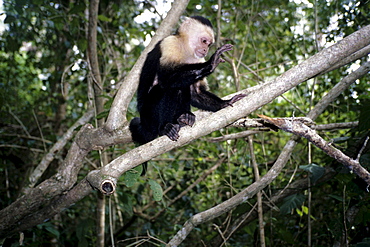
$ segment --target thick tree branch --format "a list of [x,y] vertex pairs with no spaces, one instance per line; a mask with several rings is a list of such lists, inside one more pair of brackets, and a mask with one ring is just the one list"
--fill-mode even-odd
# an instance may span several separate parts
[[[46,217],[36,219],[32,223],[27,220],[30,214],[34,214],[50,204],[52,199],[61,195],[65,192],[71,189],[77,180],[77,175],[83,164],[83,158],[87,155],[88,151],[79,147],[77,143],[74,142],[71,147],[67,156],[56,174],[35,187],[36,188],[29,189],[28,193],[21,197],[9,206],[0,211],[0,237],[8,236],[18,231],[24,230],[30,225],[36,225],[51,217],[51,216],[60,211],[61,207],[57,212],[58,207],[49,210],[55,210],[53,214]],[[79,133],[80,134],[88,127],[83,127]],[[26,225],[20,224],[28,221]],[[18,212],[15,218],[14,212]]]
[[363,48],[357,51],[340,61],[335,64],[330,68],[326,70],[319,74],[320,75],[325,74],[329,72],[339,68],[349,63],[356,61],[356,60],[368,55],[370,52],[370,45],[368,45]]

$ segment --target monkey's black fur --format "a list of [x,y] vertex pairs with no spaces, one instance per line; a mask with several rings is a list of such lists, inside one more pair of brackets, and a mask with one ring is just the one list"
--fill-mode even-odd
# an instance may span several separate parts
[[198,21],[204,25],[210,27],[212,29],[213,29],[213,25],[211,23],[208,19],[201,16],[191,16],[193,17],[189,17]]
[[[222,100],[217,96],[210,92],[206,91],[206,86],[198,82],[213,72],[219,63],[224,61],[220,57],[222,53],[231,49],[232,45],[224,45],[215,52],[209,60],[203,63],[189,64],[172,64],[167,66],[161,66],[160,59],[162,55],[161,46],[161,42],[159,42],[152,51],[148,54],[141,73],[137,96],[138,110],[140,114],[140,118],[134,118],[130,124],[130,130],[134,141],[140,144],[143,144],[154,140],[157,136],[166,135],[172,140],[176,141],[179,138],[178,133],[180,128],[186,125],[192,126],[195,121],[195,117],[190,111],[191,105],[201,109],[214,112],[223,108],[244,97],[244,95],[239,95],[235,96],[230,100]],[[207,26],[212,26],[208,20],[202,17],[192,17]]]

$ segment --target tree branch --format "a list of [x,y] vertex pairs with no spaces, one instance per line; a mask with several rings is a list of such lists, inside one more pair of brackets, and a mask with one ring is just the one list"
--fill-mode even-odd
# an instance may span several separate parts
[[90,109],[69,128],[65,133],[53,146],[48,153],[44,155],[41,161],[26,180],[26,184],[21,191],[22,194],[26,194],[28,192],[29,188],[33,188],[39,179],[48,167],[50,163],[54,160],[56,153],[62,150],[67,143],[73,136],[73,134],[76,128],[87,123],[93,116],[95,110]]
[[322,150],[331,157],[344,165],[359,176],[361,178],[370,186],[370,173],[360,165],[359,161],[351,158],[346,155],[339,150],[332,146],[331,143],[327,142],[313,130],[304,124],[300,122],[296,121],[287,121],[283,119],[276,119],[270,118],[266,116],[261,115],[259,116],[263,118],[267,121],[275,125],[283,130],[305,138]]
[[97,31],[96,33],[97,25],[97,17],[98,13],[99,1],[97,0],[92,0],[91,2],[90,0],[89,11],[88,33],[88,57],[92,74],[92,77],[94,84],[98,86],[102,91],[102,85],[99,66],[97,51]]
[[[34,188],[29,189],[29,191],[9,206],[0,211],[0,237],[8,236],[18,231],[26,229],[31,225],[36,225],[42,222],[58,212],[65,207],[51,207],[49,205],[52,203],[53,199],[61,195],[66,191],[70,190],[77,180],[77,175],[83,164],[83,160],[89,151],[79,147],[75,141],[71,147],[66,158],[63,163],[59,168],[57,174],[46,180]],[[48,211],[53,211],[52,215],[46,215],[42,218],[35,218],[35,221],[29,221],[30,215],[36,214],[45,207],[49,207]],[[87,127],[85,125],[78,134],[82,134]],[[15,218],[14,212],[18,212]],[[28,224],[21,224],[26,222]]]
[[[226,242],[225,240],[229,239],[233,233],[242,228],[250,223],[258,217],[257,211],[253,207],[252,209],[239,216],[233,223],[230,227],[224,231],[223,236],[217,235],[210,241],[209,246],[221,246],[221,244]],[[287,187],[282,190],[278,191],[268,200],[264,201],[263,206],[263,211],[268,211],[272,209],[278,210],[275,205],[283,201],[283,199],[300,191],[304,190],[308,188],[308,178],[304,178],[296,181],[292,183]],[[316,183],[323,183],[333,178],[337,174],[331,169],[327,169],[324,174]]]
[[309,118],[314,119],[324,111],[328,104],[328,102],[332,102],[350,85],[360,78],[367,74],[370,70],[370,62],[366,62],[355,71],[351,73],[342,79],[341,82],[334,86],[330,92],[326,95],[322,97],[322,98],[316,106],[315,105],[315,110],[310,112],[307,116]]

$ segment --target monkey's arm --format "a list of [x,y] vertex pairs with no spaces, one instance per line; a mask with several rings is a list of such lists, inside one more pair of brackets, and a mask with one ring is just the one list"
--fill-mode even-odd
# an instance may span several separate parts
[[245,94],[240,94],[236,95],[232,98],[229,100],[223,100],[216,95],[206,90],[204,86],[200,86],[198,91],[195,87],[196,86],[191,86],[191,105],[198,108],[203,110],[215,112],[219,110],[228,106],[233,106],[231,105],[237,101],[238,101],[246,96]]
[[226,44],[216,50],[216,51],[208,61],[204,63],[192,64],[185,64],[172,67],[160,66],[162,67],[158,76],[159,76],[160,85],[164,88],[172,87],[175,88],[182,88],[187,87],[193,84],[209,75],[214,71],[218,64],[225,61],[221,58],[221,54],[232,49],[232,45]]

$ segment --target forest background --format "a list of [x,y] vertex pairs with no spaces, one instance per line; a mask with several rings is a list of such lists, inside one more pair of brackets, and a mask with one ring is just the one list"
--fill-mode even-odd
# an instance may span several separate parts
[[[3,246],[96,246],[272,246],[368,246],[370,242],[370,145],[368,141],[370,125],[370,55],[370,1],[356,0],[277,1],[273,0],[247,1],[179,0],[174,3],[149,1],[80,1],[8,0],[3,2],[0,48],[0,237]],[[146,145],[135,147],[127,127],[130,120],[137,115],[135,94],[140,70],[145,55],[157,41],[174,32],[180,22],[180,16],[199,15],[210,18],[218,38],[210,53],[224,43],[234,44],[233,50],[225,55],[225,60],[208,79],[211,91],[222,97],[238,92],[247,93],[247,97],[234,105],[212,114],[195,110],[197,118],[195,126],[182,129],[177,143],[161,137]],[[140,176],[142,161],[150,160],[146,176]]]

